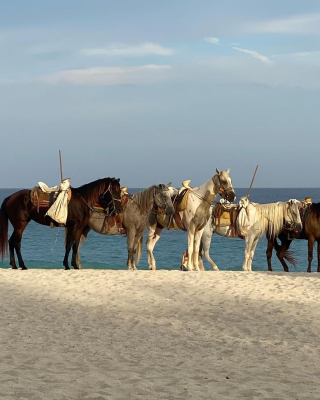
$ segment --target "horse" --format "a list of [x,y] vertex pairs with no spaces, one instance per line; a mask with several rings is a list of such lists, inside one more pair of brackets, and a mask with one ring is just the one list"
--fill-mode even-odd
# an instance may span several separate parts
[[153,250],[156,243],[160,238],[162,230],[166,228],[170,230],[186,230],[188,235],[188,254],[189,254],[187,270],[199,270],[198,259],[200,240],[205,226],[210,216],[210,211],[211,203],[215,201],[218,194],[222,197],[232,202],[236,196],[232,185],[232,181],[229,175],[230,170],[224,171],[220,171],[216,168],[216,174],[201,186],[194,188],[188,187],[189,193],[189,198],[187,206],[183,211],[177,213],[179,220],[178,224],[171,218],[153,213],[149,213],[148,224],[148,235],[146,244],[148,253],[148,266],[150,270],[156,270],[156,262],[153,254]]
[[[50,226],[59,226],[50,217],[45,215],[49,208],[39,207],[35,206],[31,200],[31,190],[27,189],[23,189],[14,193],[6,198],[1,205],[0,214],[0,252],[3,261],[8,251],[8,220],[12,225],[14,230],[9,240],[10,262],[12,269],[18,269],[15,260],[14,250],[16,252],[21,270],[27,270],[21,254],[21,241],[24,230],[31,220],[43,225]],[[75,234],[80,230],[87,225],[90,215],[90,210],[94,204],[102,194],[108,201],[108,205],[112,212],[118,212],[122,210],[121,201],[120,179],[110,178],[104,178],[86,184],[77,188],[70,187],[71,193],[71,197],[68,206],[68,214],[66,224],[69,234],[66,238],[65,255],[63,262],[65,269],[69,271],[68,261],[68,257],[72,246],[78,246],[80,238]]]
[[[138,265],[141,257],[143,241],[143,234],[147,221],[147,217],[155,205],[164,211],[165,215],[171,216],[174,212],[173,206],[170,193],[170,185],[158,184],[160,185],[154,185],[140,192],[130,195],[126,194],[123,198],[123,210],[119,215],[121,219],[123,227],[127,236],[127,247],[128,253],[127,266],[129,270],[136,270],[135,257]],[[112,226],[106,226],[104,214],[91,212],[88,224],[83,230],[78,250],[78,252],[73,254],[73,264],[82,269],[79,251],[82,244],[85,240],[90,230],[93,230],[98,233],[104,235],[117,235],[121,234],[121,229],[116,223]]]
[[267,252],[266,250],[268,265],[268,270],[272,272],[271,260],[273,247],[275,248],[277,256],[283,267],[286,272],[290,271],[284,259],[286,259],[296,267],[296,262],[294,257],[287,258],[288,251],[293,239],[303,239],[308,241],[308,265],[307,272],[311,273],[311,268],[313,257],[313,252],[314,244],[317,240],[317,247],[318,263],[317,272],[320,272],[320,203],[313,203],[308,207],[300,210],[303,223],[303,229],[299,232],[294,232],[293,234],[285,229],[278,235],[281,245],[277,242],[277,238],[268,240]]
[[[295,199],[291,199],[286,202],[281,202],[262,204],[249,202],[246,196],[240,200],[239,205],[231,205],[229,209],[238,209],[239,213],[235,221],[231,225],[221,226],[220,227],[213,215],[205,226],[201,241],[201,256],[204,256],[214,270],[219,270],[218,266],[214,262],[211,258],[209,252],[213,233],[229,238],[240,238],[245,240],[245,255],[242,267],[243,271],[251,271],[254,254],[258,241],[264,234],[271,240],[278,236],[282,230],[284,225],[289,226],[297,232],[301,230],[302,226],[299,210],[299,201]],[[214,213],[212,208],[211,214]]]

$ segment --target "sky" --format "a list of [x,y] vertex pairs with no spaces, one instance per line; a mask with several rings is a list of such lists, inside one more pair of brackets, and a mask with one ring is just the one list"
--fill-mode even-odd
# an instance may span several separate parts
[[70,183],[75,187],[103,177],[119,177],[123,186],[142,187],[171,182],[178,187],[183,180],[191,179],[191,186],[199,186],[215,174],[216,169],[225,170],[229,168],[234,187],[249,187],[255,168],[260,165],[253,187],[320,187],[319,133],[320,75],[320,2],[310,0],[161,0],[54,0],[2,0],[0,6],[0,187],[29,188],[42,181],[52,186],[60,183],[59,148],[62,152],[64,177],[71,177]]

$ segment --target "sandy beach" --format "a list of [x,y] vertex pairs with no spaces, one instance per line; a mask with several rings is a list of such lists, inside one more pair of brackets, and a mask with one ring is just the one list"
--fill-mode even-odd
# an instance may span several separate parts
[[2,269],[1,274],[1,347],[0,398],[18,400],[131,399],[320,399],[320,351],[320,275],[301,273],[223,272],[137,271],[84,270],[78,271],[50,270],[15,271]]

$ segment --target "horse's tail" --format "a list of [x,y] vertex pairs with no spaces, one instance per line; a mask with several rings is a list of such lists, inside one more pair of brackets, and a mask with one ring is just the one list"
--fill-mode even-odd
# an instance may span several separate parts
[[[282,257],[286,260],[291,264],[293,265],[296,270],[297,266],[297,261],[295,257],[295,251],[287,249]],[[277,252],[279,251],[281,247],[277,241],[277,239],[275,239],[274,242],[274,248],[276,251]]]
[[142,235],[138,243],[136,257],[136,264],[139,265],[140,259],[141,259],[143,243],[143,235]]
[[6,198],[3,202],[1,206],[0,213],[0,249],[1,257],[2,261],[3,261],[8,252],[8,217],[7,213],[5,209],[8,198]]

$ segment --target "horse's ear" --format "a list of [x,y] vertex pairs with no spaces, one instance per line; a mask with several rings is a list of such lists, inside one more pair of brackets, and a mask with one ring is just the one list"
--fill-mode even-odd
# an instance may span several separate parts
[[216,172],[219,176],[220,175],[220,171],[216,168]]
[[169,183],[165,186],[170,187],[171,187],[172,183],[171,181],[170,183]]
[[126,194],[127,192],[128,186],[124,186],[126,187],[121,187],[120,189],[123,194]]
[[115,180],[118,181],[116,182],[120,183],[120,178],[119,178]]
[[227,171],[226,171],[228,175],[230,172],[230,168],[229,167]]

